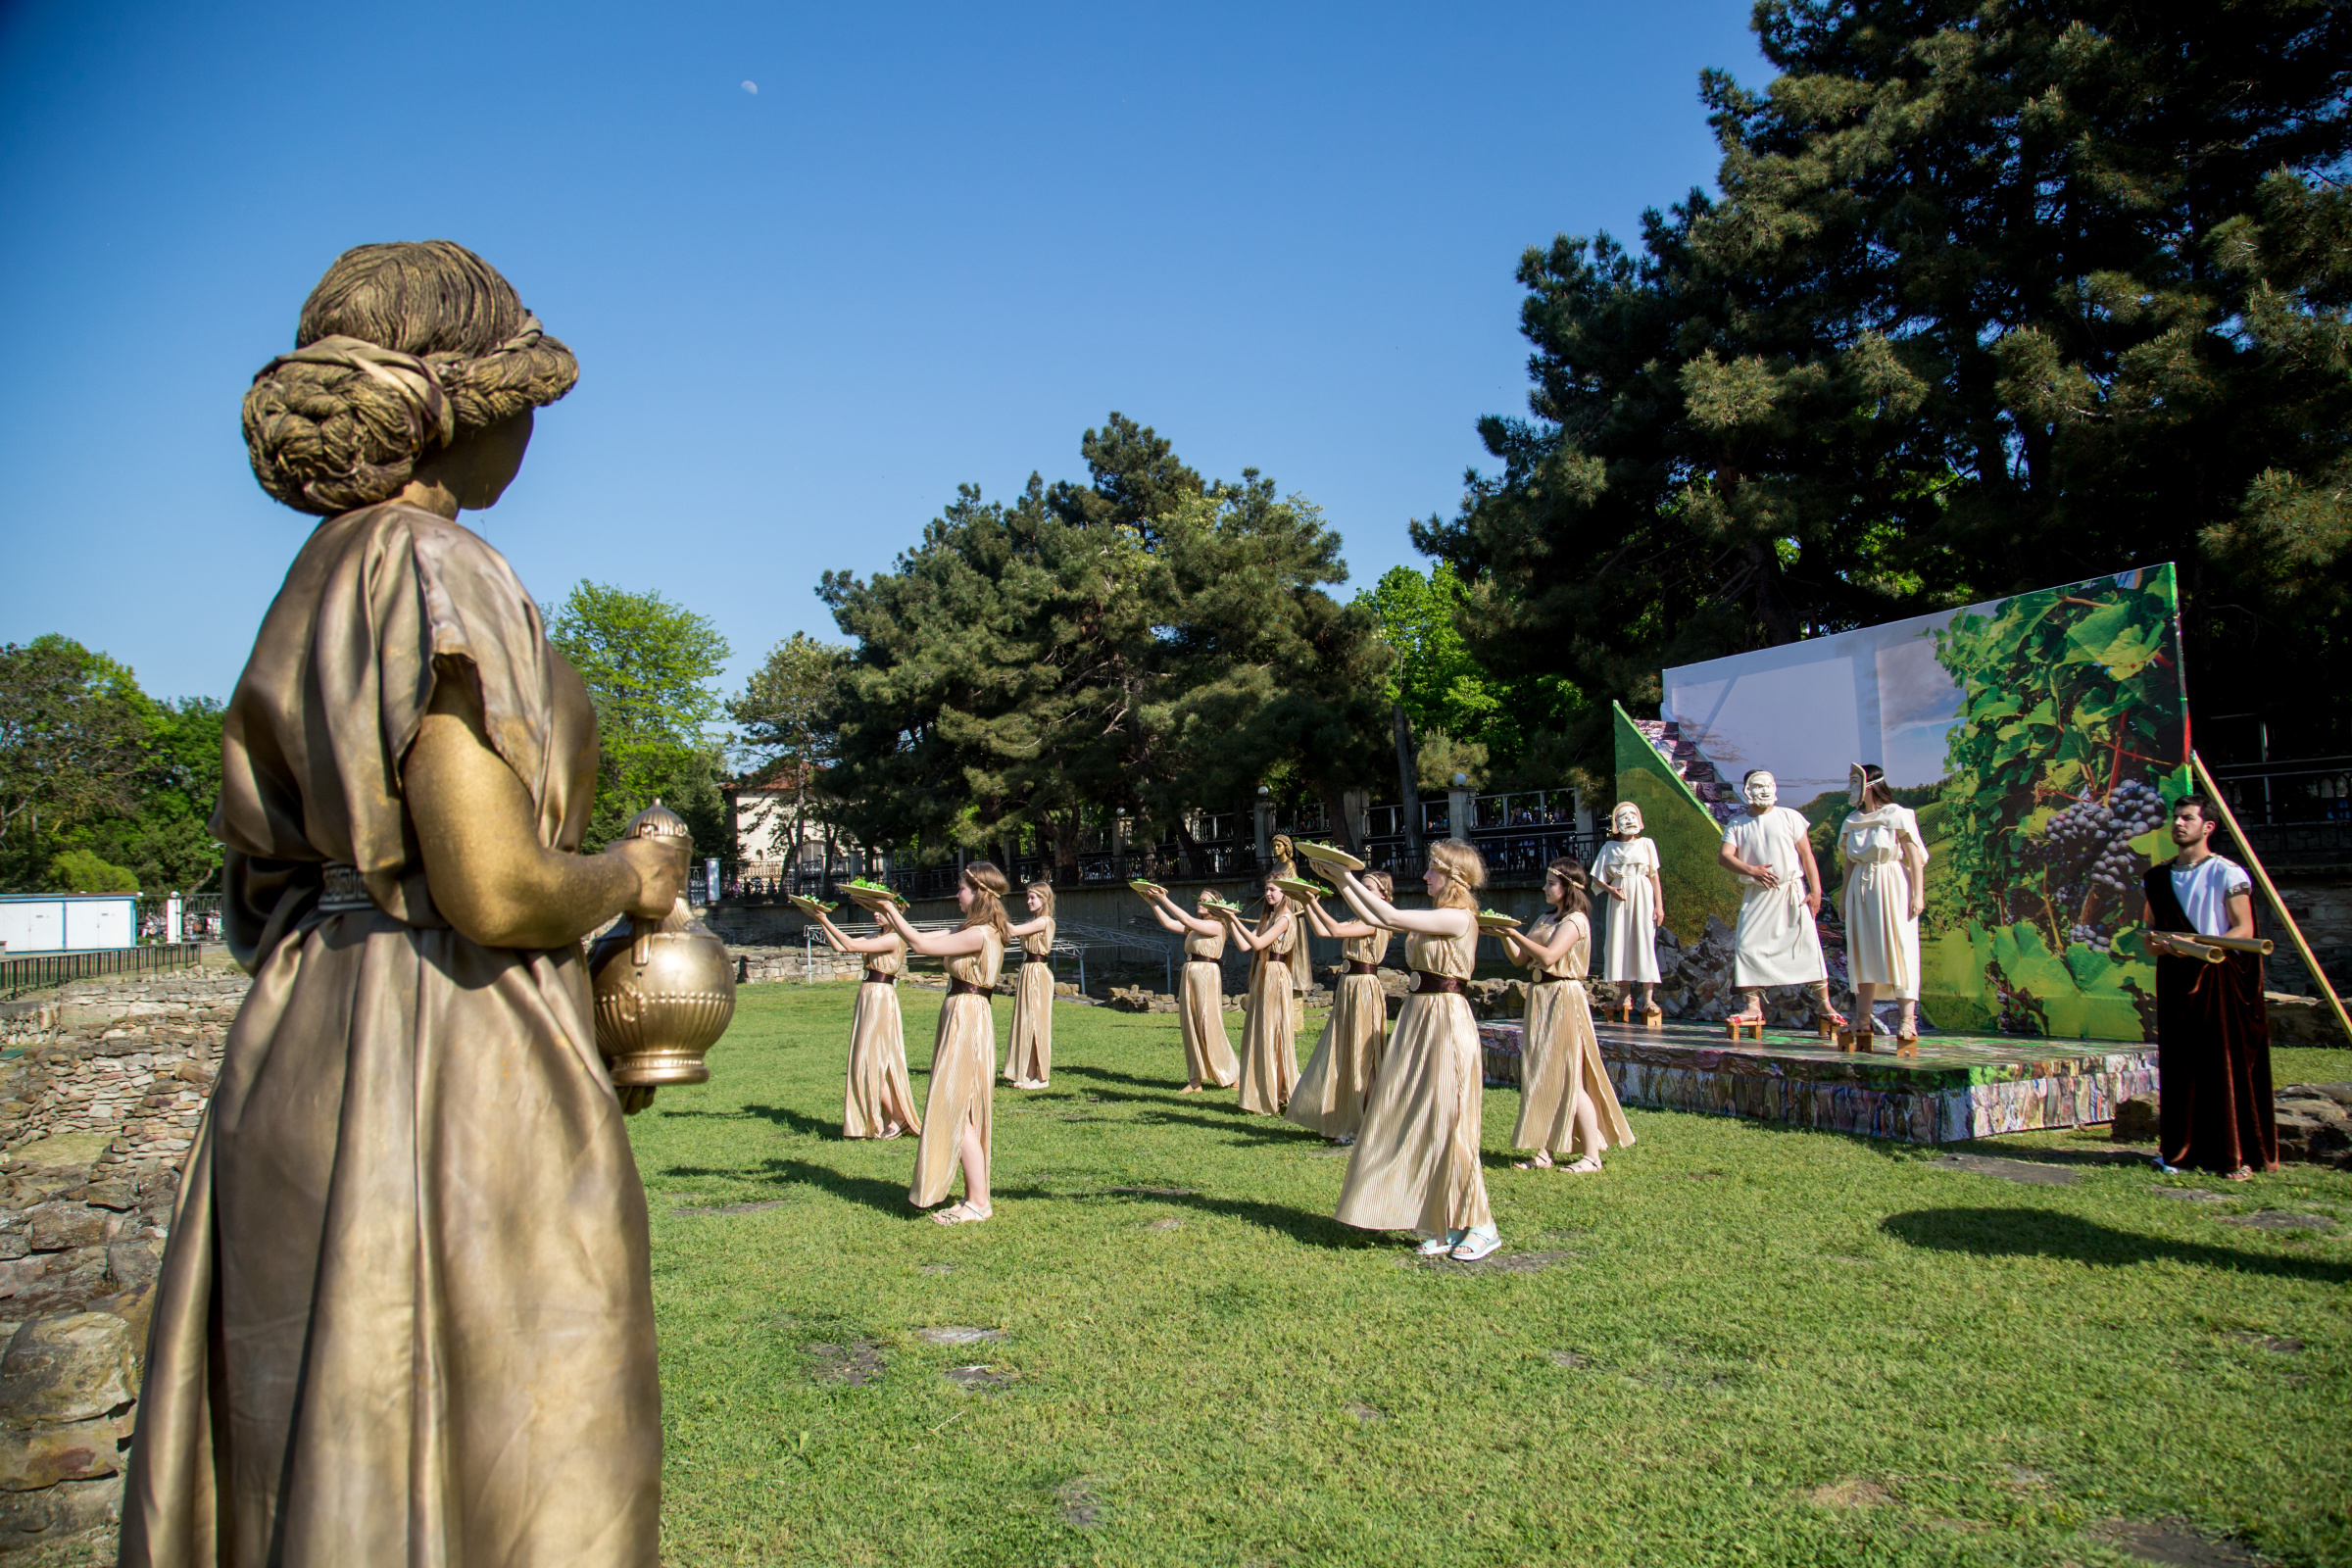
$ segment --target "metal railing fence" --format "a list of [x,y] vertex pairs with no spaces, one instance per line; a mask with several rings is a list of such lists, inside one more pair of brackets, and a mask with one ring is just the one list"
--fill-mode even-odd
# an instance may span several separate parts
[[2213,768],[2214,778],[2251,842],[2249,847],[2268,863],[2285,867],[2340,864],[2352,859],[2352,758],[2336,757],[2231,764]]
[[8,1001],[78,980],[169,970],[192,966],[200,960],[201,944],[188,942],[0,958],[0,1001]]

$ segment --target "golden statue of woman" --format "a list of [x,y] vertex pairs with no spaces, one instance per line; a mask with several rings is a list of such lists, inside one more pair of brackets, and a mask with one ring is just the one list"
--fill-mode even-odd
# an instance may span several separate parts
[[245,441],[263,488],[296,510],[321,515],[273,600],[224,719],[222,793],[212,829],[225,847],[226,924],[234,956],[254,976],[184,1172],[160,1283],[124,1506],[120,1560],[128,1565],[520,1562],[649,1567],[658,1559],[661,1432],[646,1208],[614,1090],[597,1053],[580,937],[620,912],[656,918],[672,907],[683,872],[672,846],[635,839],[580,856],[598,759],[594,715],[581,681],[548,643],[538,611],[504,559],[457,516],[494,504],[518,469],[537,409],[568,391],[578,368],[495,270],[458,244],[367,245],[339,257],[304,306],[293,351],[265,366],[244,400]]

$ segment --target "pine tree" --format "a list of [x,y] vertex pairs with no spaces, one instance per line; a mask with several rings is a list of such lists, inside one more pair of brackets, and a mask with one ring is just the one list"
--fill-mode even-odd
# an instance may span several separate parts
[[1362,771],[1349,681],[1367,677],[1376,700],[1380,667],[1369,616],[1341,608],[1317,585],[1345,578],[1336,537],[1300,498],[1284,498],[1251,470],[1239,485],[1204,484],[1155,433],[1116,415],[1081,443],[1091,482],[1046,485],[1036,474],[1011,502],[990,502],[969,485],[890,570],[865,580],[829,571],[818,590],[856,645],[840,686],[839,763],[824,787],[865,835],[933,850],[993,845],[1009,832],[1032,828],[1053,840],[1058,865],[1074,869],[1080,831],[1119,808],[1183,831],[1184,810],[1246,801],[1262,777],[1287,770],[1334,799]]
[[[2346,155],[2352,148],[2352,12],[2308,0],[2232,0],[2217,5],[1825,4],[1765,0],[1755,27],[1779,77],[1756,95],[1712,73],[1701,83],[1724,152],[1720,202],[1700,195],[1645,219],[1639,260],[1607,240],[1563,239],[1522,260],[1535,418],[1481,424],[1501,472],[1474,482],[1455,520],[1417,525],[1416,540],[1475,579],[1463,629],[1498,672],[1558,668],[1593,696],[1654,702],[1656,668],[2167,559],[2181,564],[2191,680],[2234,709],[2269,689],[2262,673],[2290,650],[2340,666],[2352,401]],[[2341,736],[2352,710],[2333,681],[2320,722]],[[1588,753],[1608,743],[1589,720]]]

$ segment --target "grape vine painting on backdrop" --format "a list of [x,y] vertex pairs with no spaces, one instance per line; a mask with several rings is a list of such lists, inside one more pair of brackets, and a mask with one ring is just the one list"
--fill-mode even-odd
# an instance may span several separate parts
[[[1830,892],[1842,880],[1834,850],[1851,762],[1879,762],[1902,802],[1917,810],[1931,855],[1922,930],[1923,1011],[1941,1030],[2137,1041],[2153,1034],[2153,966],[2141,939],[2139,874],[2170,850],[2164,834],[2165,802],[2187,788],[2187,719],[2180,666],[2175,571],[2169,564],[2015,596],[1964,609],[1664,671],[1661,747],[1674,749],[1692,782],[1735,787],[1748,768],[1769,767],[1780,779],[1782,802],[1808,816]],[[1825,948],[1842,980],[1843,931],[1832,898],[1824,907]]]

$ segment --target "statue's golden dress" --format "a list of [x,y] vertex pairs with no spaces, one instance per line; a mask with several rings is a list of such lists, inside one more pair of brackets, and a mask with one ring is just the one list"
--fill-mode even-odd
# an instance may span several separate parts
[[213,829],[226,847],[227,926],[236,957],[255,973],[187,1165],[161,1280],[123,1512],[124,1564],[655,1564],[662,1442],[646,1208],[615,1096],[594,1046],[590,993],[580,950],[494,951],[463,938],[436,913],[400,786],[400,768],[440,678],[476,682],[489,740],[532,795],[542,844],[569,851],[581,841],[595,786],[596,727],[583,685],[547,643],[537,611],[500,555],[459,523],[391,504],[320,523],[287,574],[225,716],[223,792]]

